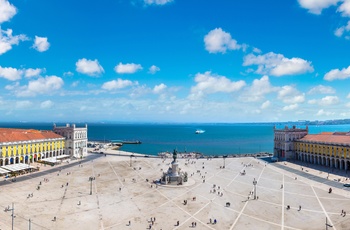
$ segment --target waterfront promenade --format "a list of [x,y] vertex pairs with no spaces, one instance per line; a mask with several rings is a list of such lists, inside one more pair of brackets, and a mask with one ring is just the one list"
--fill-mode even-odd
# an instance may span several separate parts
[[[101,154],[91,154],[85,161],[78,160],[52,167],[41,167],[41,172],[18,177],[16,182],[1,182],[0,191],[0,229],[11,229],[11,211],[4,211],[13,201],[15,208],[14,229],[29,229],[29,219],[31,219],[31,229],[150,229],[191,229],[315,229],[325,229],[326,218],[332,229],[347,229],[350,224],[350,190],[334,187],[331,194],[327,191],[331,185],[315,180],[316,173],[320,174],[317,170],[305,172],[295,165],[287,163],[269,164],[251,157],[234,158],[192,159],[178,159],[180,168],[189,173],[189,184],[184,186],[172,185],[168,186],[156,185],[151,181],[160,179],[162,172],[167,170],[172,159],[163,159],[134,154],[118,151],[106,150],[107,155]],[[339,177],[330,173],[329,182]],[[255,194],[253,184],[254,178],[257,182]]]

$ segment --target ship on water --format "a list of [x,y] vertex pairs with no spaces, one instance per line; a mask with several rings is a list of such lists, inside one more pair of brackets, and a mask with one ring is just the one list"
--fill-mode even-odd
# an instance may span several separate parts
[[202,134],[206,131],[199,129],[197,129],[195,132],[195,134]]

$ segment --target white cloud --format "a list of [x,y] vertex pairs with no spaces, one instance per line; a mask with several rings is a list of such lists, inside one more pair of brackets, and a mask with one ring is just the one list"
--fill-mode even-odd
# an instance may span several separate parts
[[350,78],[350,66],[346,67],[348,68],[343,68],[342,70],[336,69],[334,69],[330,71],[324,75],[324,80],[331,81],[338,79],[342,79],[341,80],[345,79]]
[[257,68],[256,73],[261,74],[267,74],[275,76],[294,75],[302,74],[308,72],[313,72],[314,70],[310,62],[300,58],[292,58],[290,59],[285,57],[281,54],[276,54],[270,51],[269,53],[262,55],[249,54],[244,57],[244,61],[243,66],[258,65],[258,70]]
[[58,90],[63,86],[64,82],[61,77],[53,76],[47,76],[45,77],[41,77],[35,80],[29,81],[28,85],[24,86],[19,86],[14,89],[15,93],[18,97],[24,97],[35,96],[38,94],[50,94]]
[[349,0],[345,0],[338,8],[337,11],[342,13],[342,16],[345,17],[349,17],[350,15],[350,2]]
[[47,37],[43,37],[35,36],[35,38],[34,43],[32,47],[38,51],[41,52],[47,51],[49,49],[50,45],[50,43],[48,41]]
[[346,98],[350,98],[350,93],[349,93]]
[[160,85],[156,85],[153,89],[153,93],[158,94],[163,92],[167,87],[165,84],[161,83]]
[[305,100],[305,94],[300,92],[295,88],[292,86],[284,86],[278,91],[278,95],[277,98],[285,103],[290,104],[303,103]]
[[299,3],[302,8],[308,9],[310,13],[317,14],[321,14],[322,10],[327,8],[333,5],[336,5],[340,0],[298,0]]
[[325,106],[337,104],[339,102],[339,98],[336,96],[327,96],[323,98],[322,98],[320,102],[319,103],[320,105]]
[[163,5],[173,2],[173,0],[144,0],[144,3],[147,5]]
[[322,109],[318,111],[316,115],[319,116],[325,116],[323,115],[327,116],[330,116],[336,114],[333,112],[327,112]]
[[75,74],[70,71],[66,72],[65,73],[64,71],[63,76],[68,76],[69,77],[74,75]]
[[116,80],[109,81],[104,83],[101,88],[105,90],[109,90],[110,91],[118,89],[121,89],[130,86],[139,84],[136,82],[133,83],[133,82],[129,80],[124,80],[119,78]]
[[41,73],[45,71],[45,69],[35,68],[37,69],[28,68],[30,69],[26,69],[24,75],[26,78],[37,77],[35,76],[40,76]]
[[205,95],[206,94],[210,94],[222,92],[225,93],[231,93],[235,91],[237,91],[244,87],[247,84],[242,80],[235,82],[234,82],[227,78],[226,77],[213,74],[212,75],[210,71],[208,71],[203,74],[199,73],[197,73],[195,77],[195,82],[197,83],[195,86],[191,87],[191,94],[189,97],[193,99],[199,98]]
[[9,67],[1,67],[0,65],[0,77],[4,78],[11,81],[15,81],[21,79],[23,72],[22,70],[19,70],[15,68]]
[[298,104],[293,104],[285,106],[281,109],[284,111],[290,111],[294,110],[298,108]]
[[51,108],[54,104],[51,100],[47,100],[45,101],[40,104],[40,108],[43,109],[47,109]]
[[266,109],[270,107],[271,106],[271,102],[268,100],[266,101],[262,104],[260,108],[262,109]]
[[220,28],[217,28],[212,30],[204,37],[205,49],[211,53],[217,53],[219,52],[224,53],[228,50],[237,50],[243,47],[241,46],[243,45],[239,45],[235,39],[232,39],[231,35]]
[[154,65],[152,65],[149,69],[149,73],[154,74],[159,71],[160,71],[160,68]]
[[326,106],[338,104],[340,100],[339,99],[337,96],[326,96],[321,99],[312,99],[308,101],[308,104],[317,104],[321,106]]
[[264,97],[264,96],[269,93],[278,90],[270,84],[269,77],[265,75],[260,79],[254,79],[254,80],[250,88],[247,89],[241,96],[241,97],[243,100],[244,101],[259,101],[265,98]]
[[0,26],[0,55],[1,55],[12,49],[13,44],[14,45],[18,45],[20,41],[24,41],[29,39],[23,34],[18,35],[14,36],[12,34],[12,29],[2,30]]
[[141,65],[139,64],[131,63],[123,64],[120,62],[114,69],[116,73],[121,74],[132,74],[138,71],[143,69]]
[[334,88],[333,88],[329,86],[319,85],[314,87],[308,91],[308,94],[334,94],[336,92]]
[[342,35],[346,32],[349,32],[350,30],[350,22],[349,20],[345,26],[342,26],[336,29],[334,33],[335,35],[335,36],[339,37],[344,36]]
[[4,22],[9,21],[17,12],[17,10],[15,6],[10,3],[6,0],[0,0],[0,24]]
[[85,58],[81,58],[83,59],[79,59],[76,63],[76,71],[80,73],[86,74],[90,76],[97,76],[104,72],[104,70],[102,66],[99,63],[97,59],[93,60],[89,60]]
[[28,108],[32,106],[32,102],[25,100],[27,101],[16,101],[16,103],[15,107],[18,109],[23,109]]
[[254,54],[255,53],[260,53],[263,52],[259,49],[255,47],[253,49]]

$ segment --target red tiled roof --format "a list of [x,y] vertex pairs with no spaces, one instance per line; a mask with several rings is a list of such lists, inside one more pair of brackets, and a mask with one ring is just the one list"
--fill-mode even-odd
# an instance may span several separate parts
[[4,128],[0,128],[0,142],[8,142],[23,141],[36,140],[47,139],[60,138],[64,138],[64,137],[55,133],[51,131],[45,131],[30,129],[18,129]]
[[350,133],[334,133],[324,132],[326,133],[316,134],[309,134],[300,139],[300,141],[307,142],[324,142],[338,144],[350,144]]

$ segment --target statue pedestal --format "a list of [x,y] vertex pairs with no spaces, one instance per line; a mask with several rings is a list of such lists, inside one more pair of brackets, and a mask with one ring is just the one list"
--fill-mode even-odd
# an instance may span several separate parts
[[172,164],[172,172],[170,176],[174,177],[178,177],[179,176],[178,169],[178,163],[173,161]]

